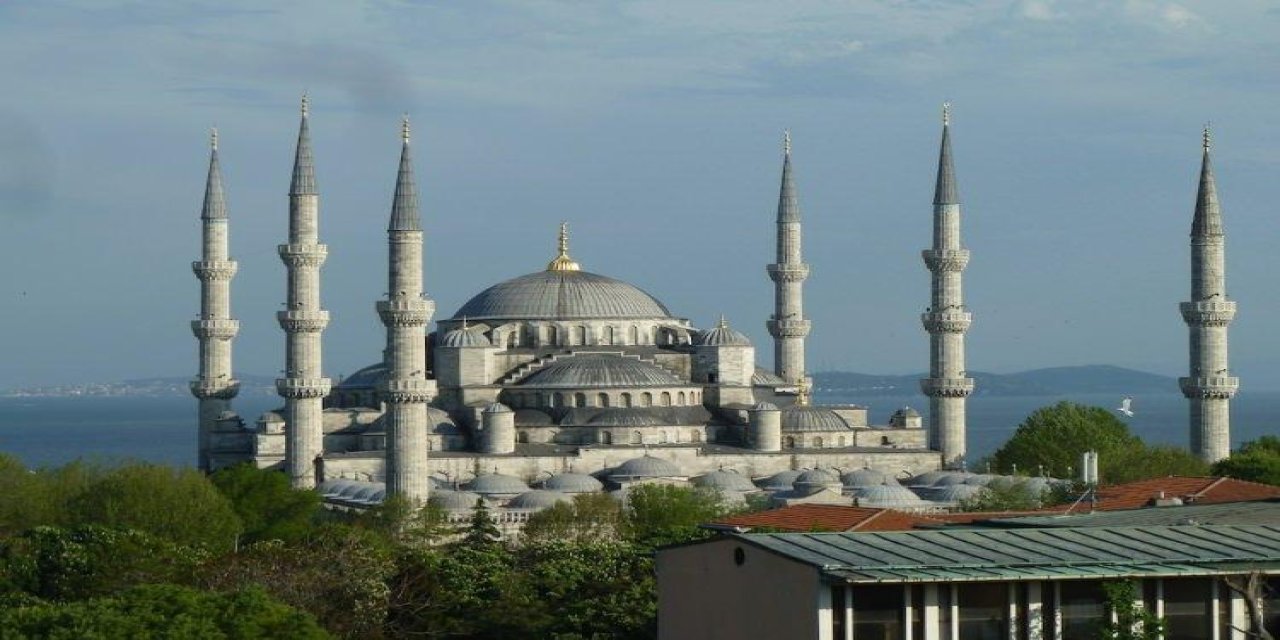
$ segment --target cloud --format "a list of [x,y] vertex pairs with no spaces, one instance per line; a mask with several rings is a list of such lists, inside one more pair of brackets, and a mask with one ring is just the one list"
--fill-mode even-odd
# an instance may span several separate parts
[[4,153],[0,153],[0,217],[15,218],[33,217],[37,214],[48,211],[53,200],[55,165],[54,155],[50,143],[34,124],[15,114],[0,111],[0,149],[4,149]]

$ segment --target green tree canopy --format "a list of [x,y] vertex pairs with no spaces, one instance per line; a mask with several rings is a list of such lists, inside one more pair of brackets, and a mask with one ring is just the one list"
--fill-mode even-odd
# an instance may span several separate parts
[[532,515],[521,532],[521,540],[531,543],[559,541],[580,542],[594,542],[619,539],[623,523],[623,514],[621,504],[610,495],[603,493],[588,493],[575,495],[572,502],[561,502]]
[[1280,437],[1267,435],[1243,444],[1240,449],[1229,457],[1214,464],[1212,474],[1275,485],[1280,485]]
[[252,464],[246,463],[223,469],[213,474],[210,479],[220,492],[229,499],[236,514],[243,524],[245,543],[271,539],[296,540],[306,536],[320,509],[320,498],[317,492],[293,489],[284,473],[260,469]]
[[630,539],[642,546],[650,548],[694,540],[710,536],[711,532],[698,527],[703,524],[729,513],[730,509],[724,503],[720,493],[698,488],[659,484],[645,484],[630,489],[627,496],[626,524]]
[[1106,409],[1063,401],[1055,405],[1038,409],[1031,414],[1021,423],[1012,437],[992,455],[991,462],[997,470],[1005,472],[1044,473],[1057,477],[1073,477],[1079,466],[1081,455],[1090,450],[1099,452],[1099,466],[1106,466],[1117,452],[1143,448],[1143,442],[1130,432],[1128,426]]

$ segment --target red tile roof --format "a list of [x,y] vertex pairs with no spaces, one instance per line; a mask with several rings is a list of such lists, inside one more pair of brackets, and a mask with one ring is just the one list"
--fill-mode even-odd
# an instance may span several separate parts
[[1163,494],[1167,498],[1180,498],[1185,503],[1210,504],[1259,500],[1280,497],[1280,487],[1225,477],[1194,477],[1171,476],[1137,481],[1125,484],[1098,488],[1098,509],[1106,510],[1129,509],[1146,506],[1155,498]]
[[765,528],[778,531],[801,532],[832,531],[836,532],[859,531],[894,531],[909,530],[920,524],[940,522],[932,518],[887,509],[815,504],[800,504],[781,508],[737,516],[719,520],[708,526],[719,529],[737,527],[752,529]]

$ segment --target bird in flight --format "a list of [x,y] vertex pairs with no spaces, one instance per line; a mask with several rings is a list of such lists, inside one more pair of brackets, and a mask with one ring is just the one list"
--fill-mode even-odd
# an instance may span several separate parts
[[1132,398],[1127,396],[1122,399],[1120,406],[1115,410],[1127,417],[1133,417],[1134,413],[1132,409]]

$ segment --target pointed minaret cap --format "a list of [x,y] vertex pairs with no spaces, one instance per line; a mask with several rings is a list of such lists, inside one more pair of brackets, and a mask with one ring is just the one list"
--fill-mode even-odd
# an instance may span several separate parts
[[791,138],[789,128],[784,133],[783,141],[784,159],[777,215],[777,222],[800,222],[800,210],[792,176],[791,161]]
[[1196,205],[1191,233],[1192,237],[1203,236],[1219,236],[1224,234],[1220,207],[1216,190],[1216,183],[1212,168],[1210,156],[1211,140],[1210,126],[1206,124],[1204,128],[1202,139],[1202,165],[1198,189]]
[[951,204],[959,204],[957,188],[952,157],[949,129],[950,121],[950,102],[944,102],[942,112],[943,128],[937,175],[934,201],[934,205]]
[[201,218],[205,220],[220,219],[226,219],[226,208],[219,162],[218,157],[218,135],[216,127],[211,129],[210,136],[210,156],[205,195],[202,211]]
[[410,127],[408,115],[404,114],[401,127],[402,151],[388,231],[421,231],[421,224],[410,150]]
[[580,264],[571,259],[568,253],[568,229],[567,222],[561,222],[558,239],[558,255],[547,265],[547,271],[581,271]]
[[317,195],[314,173],[314,165],[309,134],[309,100],[308,95],[304,93],[301,100],[301,120],[296,149],[295,160],[289,195]]

